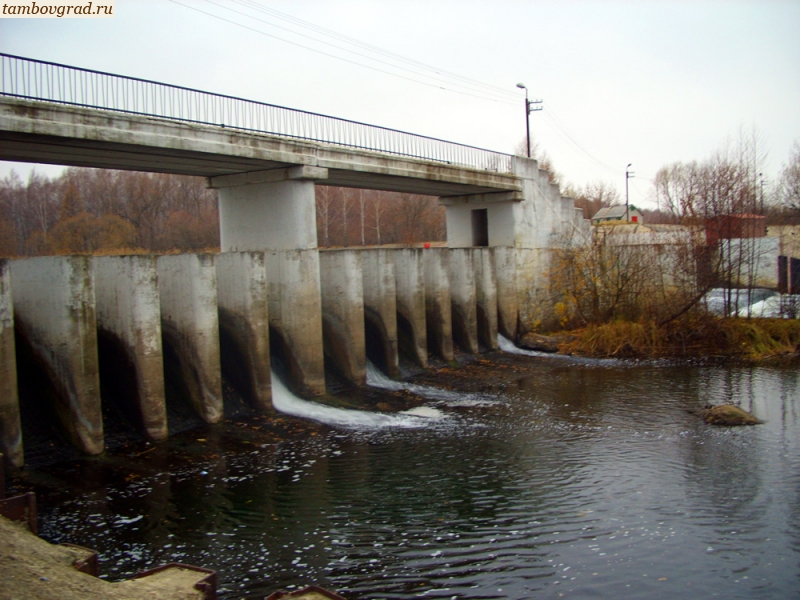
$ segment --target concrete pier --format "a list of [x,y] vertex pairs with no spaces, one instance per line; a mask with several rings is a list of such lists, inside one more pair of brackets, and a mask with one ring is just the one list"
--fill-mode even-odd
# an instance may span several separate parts
[[450,293],[452,312],[452,332],[453,338],[465,351],[475,354],[479,353],[478,336],[477,305],[475,274],[473,263],[473,250],[468,248],[456,248],[450,250],[448,269],[449,269]]
[[78,449],[87,454],[100,454],[104,449],[103,426],[99,379],[94,288],[91,259],[85,256],[52,256],[16,260],[11,263],[12,289],[16,328],[24,344],[28,347],[37,373],[49,383],[56,415],[68,440]]
[[491,249],[497,288],[497,298],[498,332],[510,340],[515,341],[518,333],[518,320],[519,316],[517,289],[517,250],[512,247],[499,246]]
[[327,178],[327,169],[309,166],[296,167],[214,177],[209,180],[210,186],[219,190],[219,203],[221,248],[223,252],[242,251],[312,249],[317,247],[316,220],[315,180]]
[[121,410],[136,423],[146,436],[153,440],[163,440],[168,436],[164,384],[164,369],[161,334],[161,316],[156,257],[151,255],[103,256],[93,258],[101,383],[104,395],[107,390],[116,398]]
[[357,250],[334,250],[320,252],[320,274],[324,351],[347,379],[358,385],[364,385],[366,381],[365,325],[363,291],[361,252]]
[[216,255],[216,270],[222,369],[225,374],[254,407],[264,412],[272,410],[271,391],[268,295],[266,276],[266,260],[264,252],[229,252]]
[[399,249],[392,251],[395,269],[398,344],[400,349],[408,354],[422,367],[426,367],[428,359],[426,321],[425,273],[422,258],[422,250],[416,249]]
[[473,253],[473,263],[475,279],[477,314],[476,313],[479,342],[489,349],[498,349],[498,317],[497,284],[493,253],[493,249],[487,248],[474,248]]
[[449,276],[449,261],[451,249],[445,248],[430,248],[423,251],[426,317],[428,344],[429,349],[441,358],[447,361],[452,361],[454,357],[453,352],[452,325],[451,294]]
[[[160,299],[162,337],[167,368],[177,368],[189,402],[200,417],[208,423],[216,423],[223,417],[216,273],[214,255],[208,254],[161,255],[157,262]],[[172,366],[168,363],[171,356],[177,364]]]
[[271,349],[272,355],[277,351],[285,366],[295,392],[304,396],[319,396],[325,393],[325,385],[320,284],[319,251],[315,249],[303,250],[271,251],[265,253],[267,272]]
[[5,457],[7,464],[13,467],[21,467],[24,463],[19,401],[17,383],[14,322],[11,282],[11,268],[8,259],[0,259],[0,451]]
[[379,367],[391,377],[400,376],[399,365],[397,323],[397,295],[395,265],[390,249],[362,250],[363,290],[366,344],[368,357],[377,362]]

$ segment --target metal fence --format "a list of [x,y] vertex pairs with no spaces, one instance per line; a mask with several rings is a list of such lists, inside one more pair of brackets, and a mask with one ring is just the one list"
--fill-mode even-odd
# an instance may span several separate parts
[[505,173],[511,173],[511,155],[396,130],[294,109],[178,86],[0,53],[0,95],[127,113],[216,126],[379,152],[394,155]]

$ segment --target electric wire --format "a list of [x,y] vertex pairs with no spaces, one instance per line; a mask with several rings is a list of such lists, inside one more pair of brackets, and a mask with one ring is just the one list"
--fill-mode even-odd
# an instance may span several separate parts
[[482,99],[488,101],[512,105],[509,101],[501,100],[470,92],[446,87],[440,84],[427,82],[383,69],[356,61],[293,41],[244,24],[181,2],[177,0],[168,0],[172,3],[206,15],[211,17],[274,39],[320,54],[345,62],[402,79],[423,85],[463,95]]
[[391,59],[431,71],[438,76],[443,76],[460,80],[467,84],[484,88],[485,93],[497,94],[518,103],[517,93],[511,90],[476,80],[396,53],[345,35],[265,6],[254,0],[230,0],[231,2],[250,7],[257,11],[265,13],[347,43],[384,56]]

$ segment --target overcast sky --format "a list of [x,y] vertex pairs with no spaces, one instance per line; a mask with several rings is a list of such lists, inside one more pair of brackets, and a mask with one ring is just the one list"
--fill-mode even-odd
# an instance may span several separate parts
[[[626,164],[632,163],[631,202],[646,205],[655,172],[667,163],[703,159],[743,131],[760,133],[767,154],[764,175],[775,178],[800,134],[800,1],[648,1],[306,0],[116,0],[113,19],[0,19],[0,48],[2,52],[198,88],[385,126],[510,153],[524,140],[524,91],[515,87],[519,81],[527,85],[531,98],[543,98],[544,110],[530,115],[532,133],[566,181],[581,185],[600,179],[613,184],[624,194]],[[27,177],[28,167],[0,162],[0,177],[13,168]]]

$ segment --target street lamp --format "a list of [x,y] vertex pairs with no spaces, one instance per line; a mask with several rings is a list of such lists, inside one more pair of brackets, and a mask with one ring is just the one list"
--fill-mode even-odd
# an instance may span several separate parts
[[519,83],[515,86],[525,90],[526,137],[527,149],[527,158],[531,157],[530,139],[529,116],[532,111],[538,111],[542,110],[542,106],[537,106],[533,107],[532,105],[541,105],[543,100],[528,100],[528,89],[523,83]]
[[632,164],[633,163],[629,163],[626,167],[626,222],[630,222],[629,209],[629,199],[628,184],[628,180],[635,176],[634,172],[629,172],[628,168],[629,169]]

